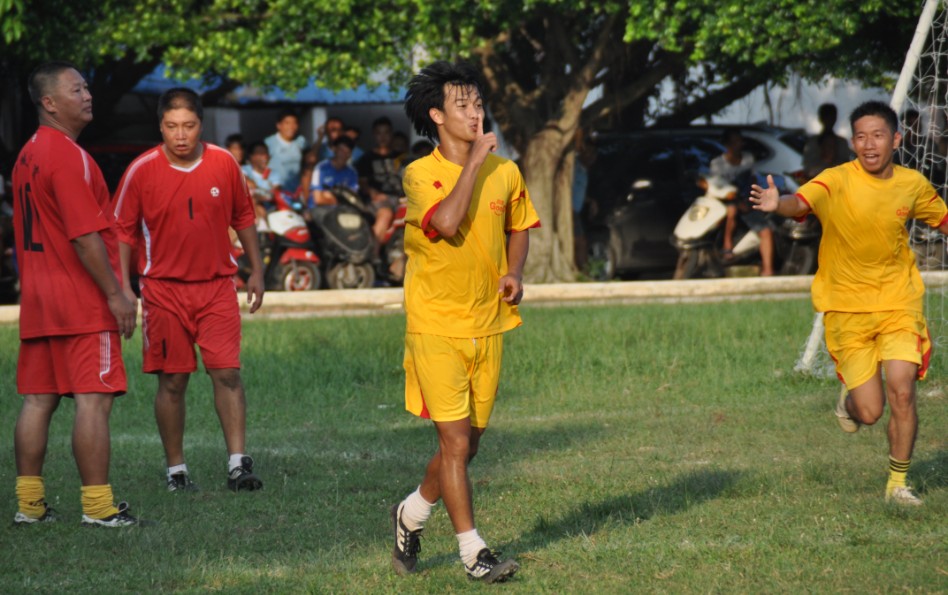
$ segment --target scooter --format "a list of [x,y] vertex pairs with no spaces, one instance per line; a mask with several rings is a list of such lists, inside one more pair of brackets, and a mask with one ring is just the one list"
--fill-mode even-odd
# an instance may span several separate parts
[[400,201],[381,245],[377,241],[371,228],[375,220],[374,215],[355,192],[343,185],[330,189],[338,201],[335,207],[317,207],[310,210],[311,220],[326,266],[328,286],[332,288],[363,288],[372,287],[378,278],[391,285],[400,285],[404,277],[406,257],[404,250],[404,233],[406,206],[405,200]]
[[[723,226],[727,213],[727,203],[736,199],[739,191],[736,186],[710,176],[699,180],[698,185],[705,191],[684,213],[675,228],[671,241],[680,253],[674,274],[675,279],[723,276],[728,267],[758,262],[761,239],[758,233],[740,224],[735,232],[732,253],[725,259],[722,248]],[[774,235],[775,263],[780,265],[780,274],[810,274],[815,270],[820,232],[819,222],[811,214],[803,222],[788,219],[775,226]],[[795,185],[784,176],[774,175],[774,181],[782,194],[795,189]],[[766,175],[755,174],[755,184],[766,186]]]
[[[299,291],[319,289],[322,285],[321,262],[308,226],[303,217],[295,210],[291,198],[277,191],[272,198],[277,209],[267,213],[265,228],[257,229],[264,266],[264,282],[267,290]],[[249,277],[250,271],[249,260],[243,250],[235,248],[238,266],[238,276],[245,282]]]

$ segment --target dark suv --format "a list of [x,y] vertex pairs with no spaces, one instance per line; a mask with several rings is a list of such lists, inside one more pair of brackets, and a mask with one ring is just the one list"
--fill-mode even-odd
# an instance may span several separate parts
[[[598,156],[590,169],[585,222],[589,248],[589,275],[602,281],[617,277],[633,277],[644,273],[672,275],[679,254],[669,240],[679,219],[701,192],[697,185],[698,178],[708,173],[710,161],[725,151],[721,141],[725,125],[676,129],[650,129],[632,132],[597,134],[594,138]],[[796,145],[802,146],[803,134],[794,131],[752,126],[738,126],[744,136],[745,150],[751,152],[762,170],[788,174],[800,168],[802,157]]]

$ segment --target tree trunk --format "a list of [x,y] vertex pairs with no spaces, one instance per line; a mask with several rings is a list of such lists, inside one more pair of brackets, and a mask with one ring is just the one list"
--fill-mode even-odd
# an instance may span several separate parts
[[531,198],[541,220],[541,227],[530,231],[530,248],[524,276],[526,281],[533,283],[567,282],[576,280],[576,270],[574,265],[571,198],[573,171],[573,152],[564,148],[570,146],[575,130],[563,131],[547,127],[531,139],[523,156],[522,161],[525,179]]

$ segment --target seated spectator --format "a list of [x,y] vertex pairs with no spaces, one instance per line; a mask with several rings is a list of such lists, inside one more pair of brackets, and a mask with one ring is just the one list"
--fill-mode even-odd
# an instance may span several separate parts
[[357,127],[350,125],[344,126],[344,134],[353,140],[354,145],[351,159],[349,164],[355,166],[365,152],[359,147],[359,139],[361,135],[361,130]]
[[258,220],[266,218],[266,213],[275,208],[274,201],[274,192],[280,190],[281,180],[278,173],[273,171],[269,166],[270,157],[267,145],[262,141],[257,141],[250,146],[249,163],[244,165],[242,169],[246,177],[254,202]]
[[337,186],[346,186],[355,192],[359,191],[358,175],[355,169],[348,164],[352,152],[353,144],[349,137],[340,134],[332,143],[333,157],[317,164],[313,172],[308,205],[310,208],[334,206],[337,204],[337,198],[330,190]]
[[392,153],[394,157],[396,168],[399,172],[406,165],[406,161],[409,157],[409,139],[407,135],[399,130],[393,133],[391,144]]
[[293,110],[282,110],[278,116],[276,123],[277,132],[263,139],[270,151],[272,169],[279,174],[283,189],[291,194],[295,193],[299,185],[302,154],[307,145],[305,138],[299,135],[299,118]]
[[304,203],[308,202],[314,169],[321,159],[318,158],[317,151],[315,144],[304,151],[301,158],[300,181],[299,187],[296,195],[296,199]]
[[232,154],[239,165],[243,166],[245,162],[245,153],[244,140],[242,134],[237,133],[226,136],[225,143],[225,149]]

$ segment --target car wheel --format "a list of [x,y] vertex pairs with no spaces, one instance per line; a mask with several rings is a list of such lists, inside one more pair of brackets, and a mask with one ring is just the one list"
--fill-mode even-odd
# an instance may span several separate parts
[[280,290],[287,291],[301,291],[314,290],[319,288],[321,284],[321,274],[317,266],[313,263],[297,261],[281,265],[277,274],[277,286]]
[[593,239],[589,245],[588,256],[586,268],[586,272],[590,279],[597,281],[608,281],[615,278],[615,254],[607,237]]
[[807,275],[815,272],[817,257],[817,248],[814,244],[793,242],[790,246],[788,255],[783,262],[780,273],[782,275]]

